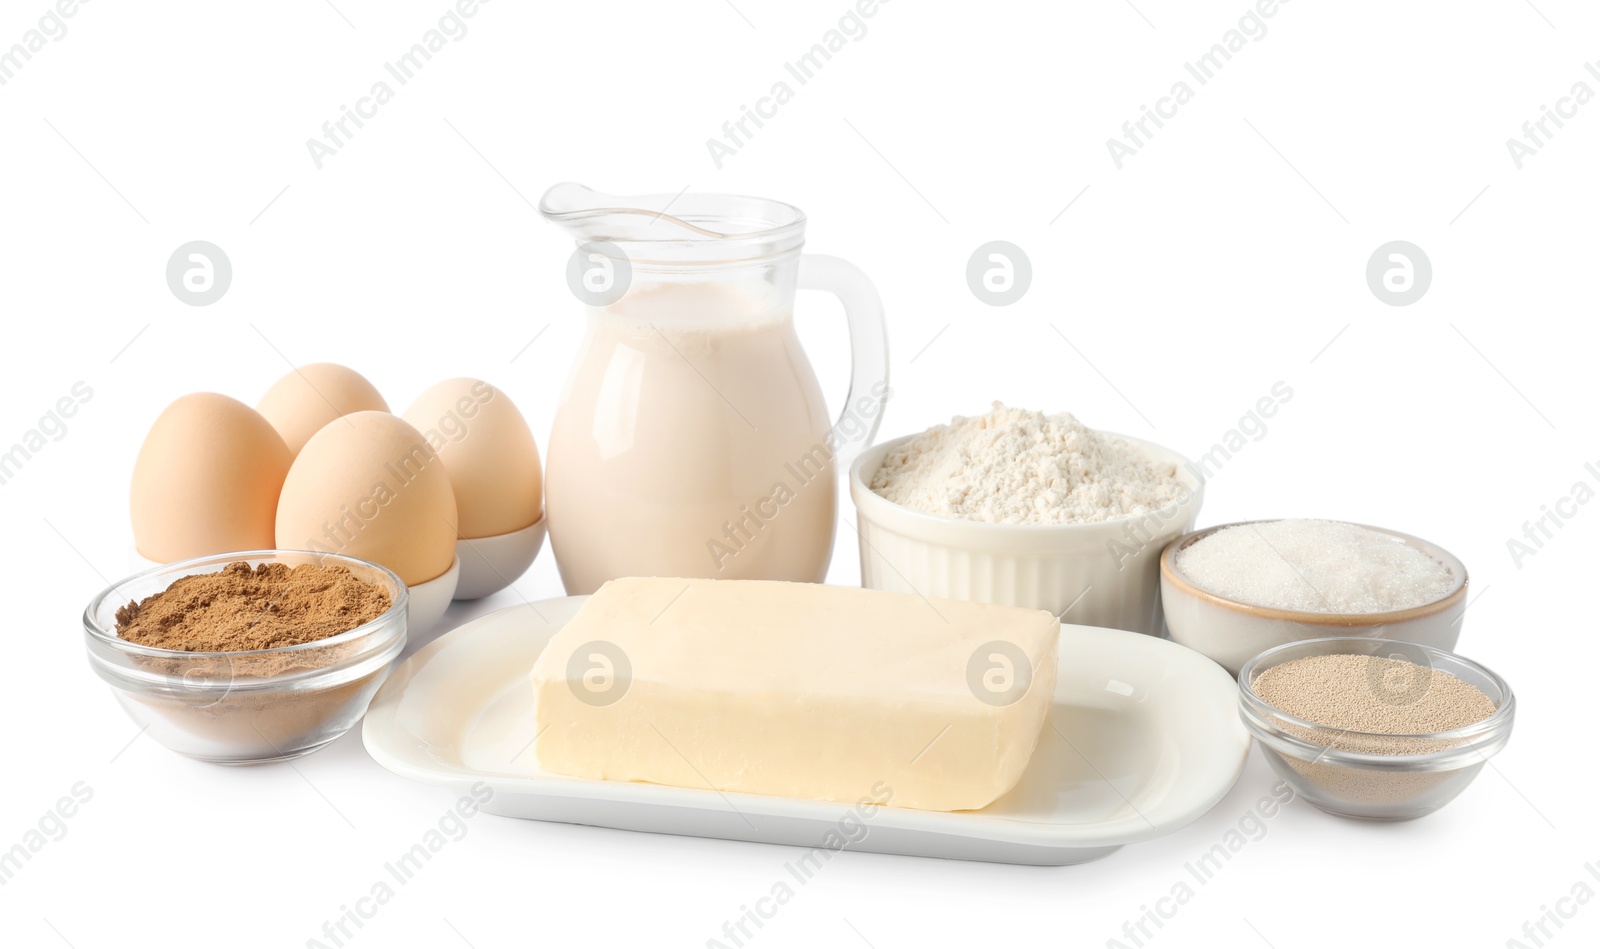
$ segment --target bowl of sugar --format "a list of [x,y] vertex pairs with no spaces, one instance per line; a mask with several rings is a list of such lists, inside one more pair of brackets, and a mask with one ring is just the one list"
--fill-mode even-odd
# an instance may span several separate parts
[[1151,442],[1087,428],[1071,415],[1019,410],[996,403],[991,412],[876,445],[863,452],[850,467],[849,488],[857,513],[863,587],[1047,610],[1064,623],[1115,628],[1156,635],[1163,631],[1158,561],[1166,544],[1193,528],[1203,498],[1203,483],[1194,465],[1178,453]]
[[1467,571],[1461,561],[1439,546],[1399,531],[1329,520],[1285,519],[1219,525],[1184,535],[1168,545],[1160,557],[1161,596],[1171,638],[1210,657],[1236,676],[1251,657],[1280,645],[1335,635],[1402,640],[1444,650],[1455,648],[1467,601]]

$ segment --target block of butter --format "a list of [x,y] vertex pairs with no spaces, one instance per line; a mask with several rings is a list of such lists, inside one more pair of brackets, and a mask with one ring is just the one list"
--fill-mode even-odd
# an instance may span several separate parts
[[935,810],[981,809],[1017,784],[1033,752],[1054,695],[1059,627],[1056,617],[1042,611],[817,584],[743,580],[628,578],[608,581],[551,640],[534,664],[538,764],[545,771],[578,777],[850,802],[869,798],[899,806]]

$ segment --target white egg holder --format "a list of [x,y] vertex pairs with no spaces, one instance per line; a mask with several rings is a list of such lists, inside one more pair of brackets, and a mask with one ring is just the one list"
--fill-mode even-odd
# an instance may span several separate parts
[[506,588],[527,571],[541,550],[546,536],[546,520],[543,515],[531,525],[519,530],[487,537],[458,539],[456,546],[457,561],[460,565],[460,579],[454,594],[456,600],[476,600]]
[[434,579],[416,584],[408,584],[408,634],[412,639],[431,632],[444,615],[455,595],[461,574],[461,559],[456,557],[447,571]]

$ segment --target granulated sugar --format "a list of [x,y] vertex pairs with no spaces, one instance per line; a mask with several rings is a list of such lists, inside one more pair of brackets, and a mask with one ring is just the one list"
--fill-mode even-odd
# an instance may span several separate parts
[[1425,552],[1390,535],[1351,524],[1318,520],[1284,520],[1229,527],[1202,538],[1177,553],[1177,568],[1194,583],[1214,593],[1242,602],[1286,610],[1346,614],[1386,612],[1424,605],[1448,594],[1455,582],[1450,570]]
[[1053,415],[1007,407],[996,401],[991,412],[978,418],[957,417],[948,425],[935,426],[889,454],[870,480],[870,489],[888,500],[919,511],[954,518],[1002,524],[1056,524],[1100,522],[1157,511],[1182,499],[1188,493],[1173,465],[1152,463],[1135,444],[1089,429],[1067,413]]

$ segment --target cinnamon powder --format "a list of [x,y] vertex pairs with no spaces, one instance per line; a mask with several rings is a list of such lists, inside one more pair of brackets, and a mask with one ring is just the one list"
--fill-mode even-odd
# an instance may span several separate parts
[[389,592],[354,575],[347,567],[336,565],[265,563],[252,567],[243,561],[231,563],[219,572],[181,577],[162,592],[119,608],[116,615],[118,637],[144,646],[192,652],[238,652],[304,644],[335,636],[377,619],[393,606]]

